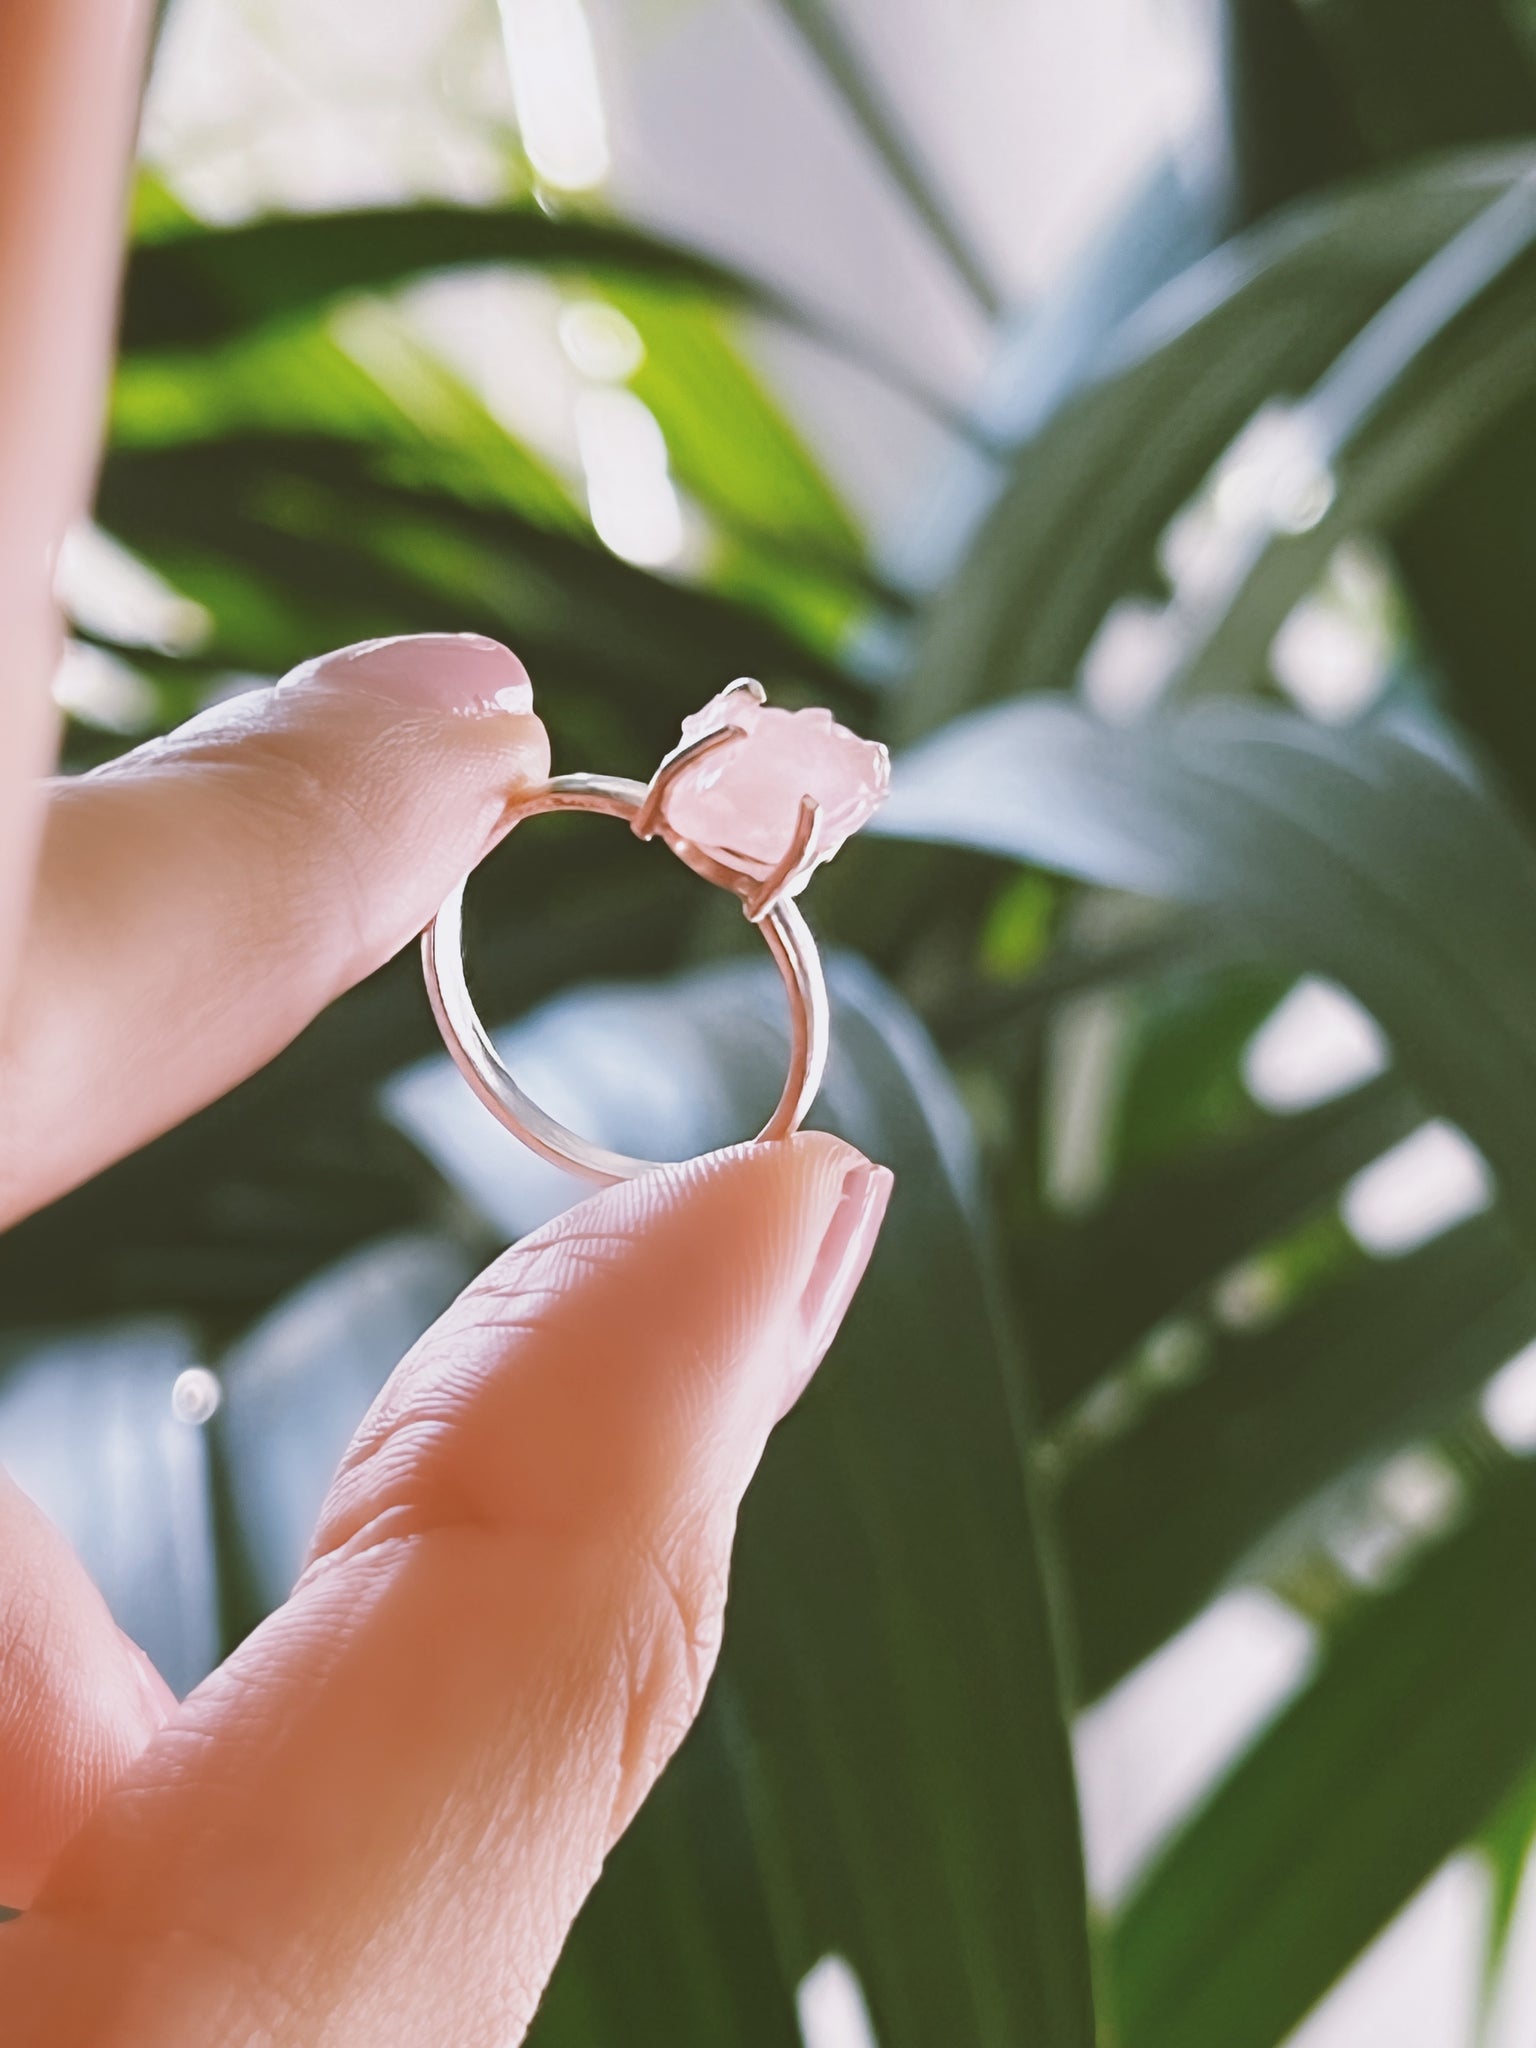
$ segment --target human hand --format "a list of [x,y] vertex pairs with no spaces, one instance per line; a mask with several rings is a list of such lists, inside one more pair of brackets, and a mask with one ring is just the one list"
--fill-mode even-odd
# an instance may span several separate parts
[[[498,1261],[418,1346],[373,1408],[333,1485],[296,1595],[179,1709],[112,1623],[75,1559],[14,1486],[0,1497],[0,1895],[32,1910],[0,1939],[0,1998],[14,2042],[426,2042],[516,2038],[602,1858],[694,1714],[716,1650],[735,1510],[771,1426],[825,1348],[868,1253],[889,1179],[834,1139],[813,1137],[721,1155],[599,1194]],[[1,1076],[13,1212],[71,1182],[219,1092],[267,1057],[332,995],[397,949],[495,834],[506,795],[545,770],[545,745],[516,659],[488,642],[443,637],[354,649],[210,714],[99,775],[54,785]]]
[[[77,1562],[14,1486],[0,1496],[0,1896],[32,1910],[0,1938],[0,1997],[13,2043],[507,2042],[528,2020],[568,1925],[608,1850],[695,1713],[716,1652],[736,1508],[770,1428],[825,1349],[869,1253],[890,1177],[832,1138],[807,1137],[720,1155],[603,1192],[499,1259],[425,1338],[387,1386],[342,1464],[295,1596],[179,1709],[113,1624]],[[209,714],[102,773],[54,785],[0,1084],[12,1149],[11,1209],[72,1182],[249,1073],[331,996],[397,950],[495,835],[507,794],[546,771],[545,743],[517,660],[491,642],[442,636],[352,649]]]
[[[505,2043],[519,2037],[600,1862],[696,1713],[719,1638],[735,1511],[769,1432],[829,1343],[878,1232],[890,1177],[835,1139],[805,1138],[729,1152],[605,1191],[514,1249],[477,1281],[397,1370],[341,1465],[295,1595],[180,1707],[112,1620],[68,1547],[17,1488],[0,1478],[0,1898],[29,1910],[0,1934],[0,2002],[13,2048]],[[96,776],[52,784],[42,807],[24,799],[24,772],[41,756],[54,627],[43,572],[75,487],[51,471],[43,506],[8,456],[0,465],[0,593],[20,627],[0,706],[0,1215],[14,1219],[210,1100],[278,1051],[326,1001],[405,944],[499,832],[507,797],[548,767],[517,660],[491,642],[443,635],[347,650],[210,713]],[[31,329],[71,314],[100,322],[111,128],[95,103],[92,125],[37,130],[41,159],[68,147],[73,232],[62,260],[53,241],[9,235],[24,156],[0,157],[0,272],[0,364],[44,380],[28,418],[31,454],[65,457],[91,400],[92,348],[46,357]],[[132,76],[132,45],[81,39],[141,10],[59,0],[0,18],[0,53],[13,80],[90,73],[110,103]]]

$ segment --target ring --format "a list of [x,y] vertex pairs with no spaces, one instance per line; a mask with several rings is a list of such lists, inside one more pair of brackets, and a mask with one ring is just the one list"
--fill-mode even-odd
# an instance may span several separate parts
[[[882,744],[862,740],[820,708],[791,712],[768,705],[761,684],[742,677],[684,722],[680,739],[647,783],[593,774],[558,775],[517,798],[508,809],[510,827],[541,813],[578,810],[622,819],[640,840],[661,839],[694,873],[739,897],[747,919],[761,931],[783,980],[790,1006],[791,1052],[784,1092],[758,1139],[785,1139],[799,1128],[818,1093],[828,1054],[830,1012],[817,946],[795,900],[813,872],[870,818],[889,790],[889,758]],[[467,876],[444,903],[422,936],[423,970],[431,1005],[449,1052],[476,1095],[525,1145],[547,1160],[597,1184],[609,1184],[655,1170],[657,1163],[609,1150],[565,1128],[523,1092],[497,1051],[468,994],[462,947],[462,905]]]

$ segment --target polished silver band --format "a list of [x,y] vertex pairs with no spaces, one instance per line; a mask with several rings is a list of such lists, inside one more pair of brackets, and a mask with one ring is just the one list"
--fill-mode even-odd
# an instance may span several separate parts
[[[760,884],[715,861],[669,832],[646,808],[650,787],[637,781],[585,774],[555,777],[522,797],[512,809],[512,824],[546,812],[591,811],[640,826],[641,836],[660,836],[696,873],[739,896],[750,920],[758,925],[779,969],[789,1000],[791,1032],[789,1071],[779,1103],[758,1137],[781,1140],[798,1129],[819,1090],[828,1051],[829,1013],[824,977],[814,940],[791,896],[779,895],[764,910]],[[431,1004],[451,1056],[478,1097],[523,1143],[551,1162],[596,1183],[609,1184],[654,1170],[658,1163],[613,1152],[574,1133],[546,1113],[523,1092],[497,1052],[474,1007],[466,983],[462,947],[462,906],[465,884],[460,883],[423,934],[423,967]]]

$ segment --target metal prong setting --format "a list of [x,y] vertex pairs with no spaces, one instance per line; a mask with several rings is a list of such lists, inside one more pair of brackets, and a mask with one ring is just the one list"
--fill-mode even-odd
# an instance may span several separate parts
[[[663,813],[667,793],[678,774],[707,755],[748,736],[743,727],[727,724],[675,748],[658,766],[631,820],[631,831],[646,842],[661,833],[679,856],[705,877],[740,894],[748,921],[762,926],[814,864],[814,850],[821,810],[815,798],[803,796],[792,843],[772,873],[754,887],[745,887],[747,878],[666,829]],[[761,704],[768,700],[764,686],[755,678],[741,677],[727,686],[723,698],[742,691]]]
[[726,726],[717,729],[676,749],[662,760],[647,787],[645,798],[633,819],[631,828],[637,837],[647,841],[656,834],[667,789],[679,771],[710,753],[747,736],[740,727]]
[[790,888],[814,863],[814,849],[822,808],[813,797],[803,796],[794,838],[784,857],[771,874],[754,890],[743,898],[745,914],[750,923],[760,924],[775,910]]

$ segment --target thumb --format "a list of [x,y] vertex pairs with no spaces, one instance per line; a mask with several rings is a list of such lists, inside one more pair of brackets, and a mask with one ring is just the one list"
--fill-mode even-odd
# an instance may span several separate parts
[[548,773],[548,747],[523,666],[508,649],[478,636],[430,635],[360,644],[305,665],[277,686],[225,702],[99,772],[51,785],[37,886],[13,1006],[0,1037],[0,1224],[46,1201],[223,1093],[281,1050],[323,1006],[407,944],[500,833],[510,794]]
[[815,1135],[724,1153],[605,1190],[500,1259],[417,1347],[387,1386],[345,1458],[322,1515],[313,1558],[293,1596],[180,1708],[65,1850],[27,1916],[0,1939],[0,1998],[14,2048],[64,2048],[110,2038],[116,2048],[231,2048],[257,2039],[300,2048],[433,2048],[521,2039],[569,1926],[610,1847],[697,1711],[718,1645],[736,1509],[773,1423],[827,1347],[872,1249],[891,1177],[833,1138]]

